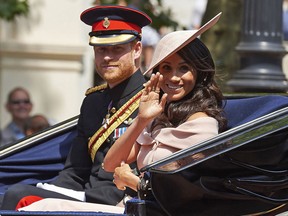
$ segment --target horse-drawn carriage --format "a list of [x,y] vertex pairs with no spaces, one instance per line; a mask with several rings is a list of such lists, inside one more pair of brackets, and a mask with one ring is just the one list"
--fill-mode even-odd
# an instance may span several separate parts
[[[166,158],[144,167],[141,171],[148,173],[149,189],[155,198],[153,205],[159,207],[165,215],[275,215],[286,211],[286,205],[288,198],[288,97],[284,95],[267,95],[252,97],[228,97],[225,107],[225,114],[228,120],[228,129],[224,132],[215,137],[190,148],[179,151]],[[39,133],[17,142],[0,151],[0,191],[2,195],[9,186],[16,183],[33,184],[40,182],[50,182],[58,173],[62,169],[72,141],[76,134],[76,126],[78,117],[77,116]],[[150,200],[133,199],[126,204],[127,215],[152,215],[150,209]],[[0,215],[118,215],[104,212],[28,212],[6,211],[1,210]]]

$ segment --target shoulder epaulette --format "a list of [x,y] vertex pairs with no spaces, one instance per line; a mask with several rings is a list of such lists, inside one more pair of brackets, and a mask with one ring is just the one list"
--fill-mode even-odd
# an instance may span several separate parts
[[97,85],[99,86],[92,87],[88,89],[87,90],[85,94],[86,96],[94,92],[102,90],[107,88],[107,84],[103,84],[101,85]]

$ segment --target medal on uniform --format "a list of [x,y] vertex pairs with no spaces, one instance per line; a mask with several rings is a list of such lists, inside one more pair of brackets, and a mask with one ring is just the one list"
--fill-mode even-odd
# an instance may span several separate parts
[[133,120],[132,118],[128,118],[128,119],[124,121],[125,124],[130,125],[132,124]]
[[113,115],[116,111],[116,108],[114,107],[112,107],[112,101],[111,101],[108,106],[107,113],[105,116],[105,118],[103,118],[102,124],[103,128],[104,128],[106,129],[110,122],[111,112]]
[[105,129],[106,129],[109,123],[110,114],[108,114],[110,113],[106,114],[105,118],[103,120],[102,124]]
[[113,138],[116,139],[118,139],[127,129],[127,127],[120,127],[122,128],[117,128],[114,130],[114,134]]

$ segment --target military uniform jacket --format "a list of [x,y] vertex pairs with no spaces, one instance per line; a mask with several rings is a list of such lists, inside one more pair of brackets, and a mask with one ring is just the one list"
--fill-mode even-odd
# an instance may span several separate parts
[[[104,158],[111,145],[114,143],[117,138],[115,130],[101,146],[95,155],[94,162],[92,162],[90,154],[88,152],[88,139],[101,127],[108,110],[108,107],[113,107],[117,110],[129,100],[129,99],[142,90],[145,79],[140,70],[139,70],[125,81],[111,89],[108,88],[103,90],[94,92],[88,95],[83,101],[77,127],[78,133],[71,147],[70,151],[66,160],[64,169],[60,172],[58,177],[53,183],[55,185],[79,191],[85,191],[86,201],[95,203],[115,205],[124,197],[124,192],[117,189],[113,182],[113,173],[106,173],[101,167]],[[126,129],[129,125],[124,122],[118,128]],[[137,114],[137,109],[130,117],[135,118]]]

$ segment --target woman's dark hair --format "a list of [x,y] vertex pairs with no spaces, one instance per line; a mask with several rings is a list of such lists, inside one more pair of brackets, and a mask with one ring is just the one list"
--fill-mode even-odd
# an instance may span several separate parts
[[[157,127],[176,127],[181,124],[185,122],[191,115],[197,112],[204,112],[209,116],[214,118],[218,121],[219,127],[220,132],[224,130],[226,126],[226,120],[223,115],[223,100],[224,98],[220,89],[214,79],[215,73],[215,65],[209,50],[197,37],[196,39],[191,42],[183,48],[177,52],[197,73],[197,78],[195,86],[193,90],[183,98],[181,100],[168,102],[163,113],[157,118],[156,118],[152,124],[151,130]],[[154,73],[158,71],[158,67],[153,70]]]

